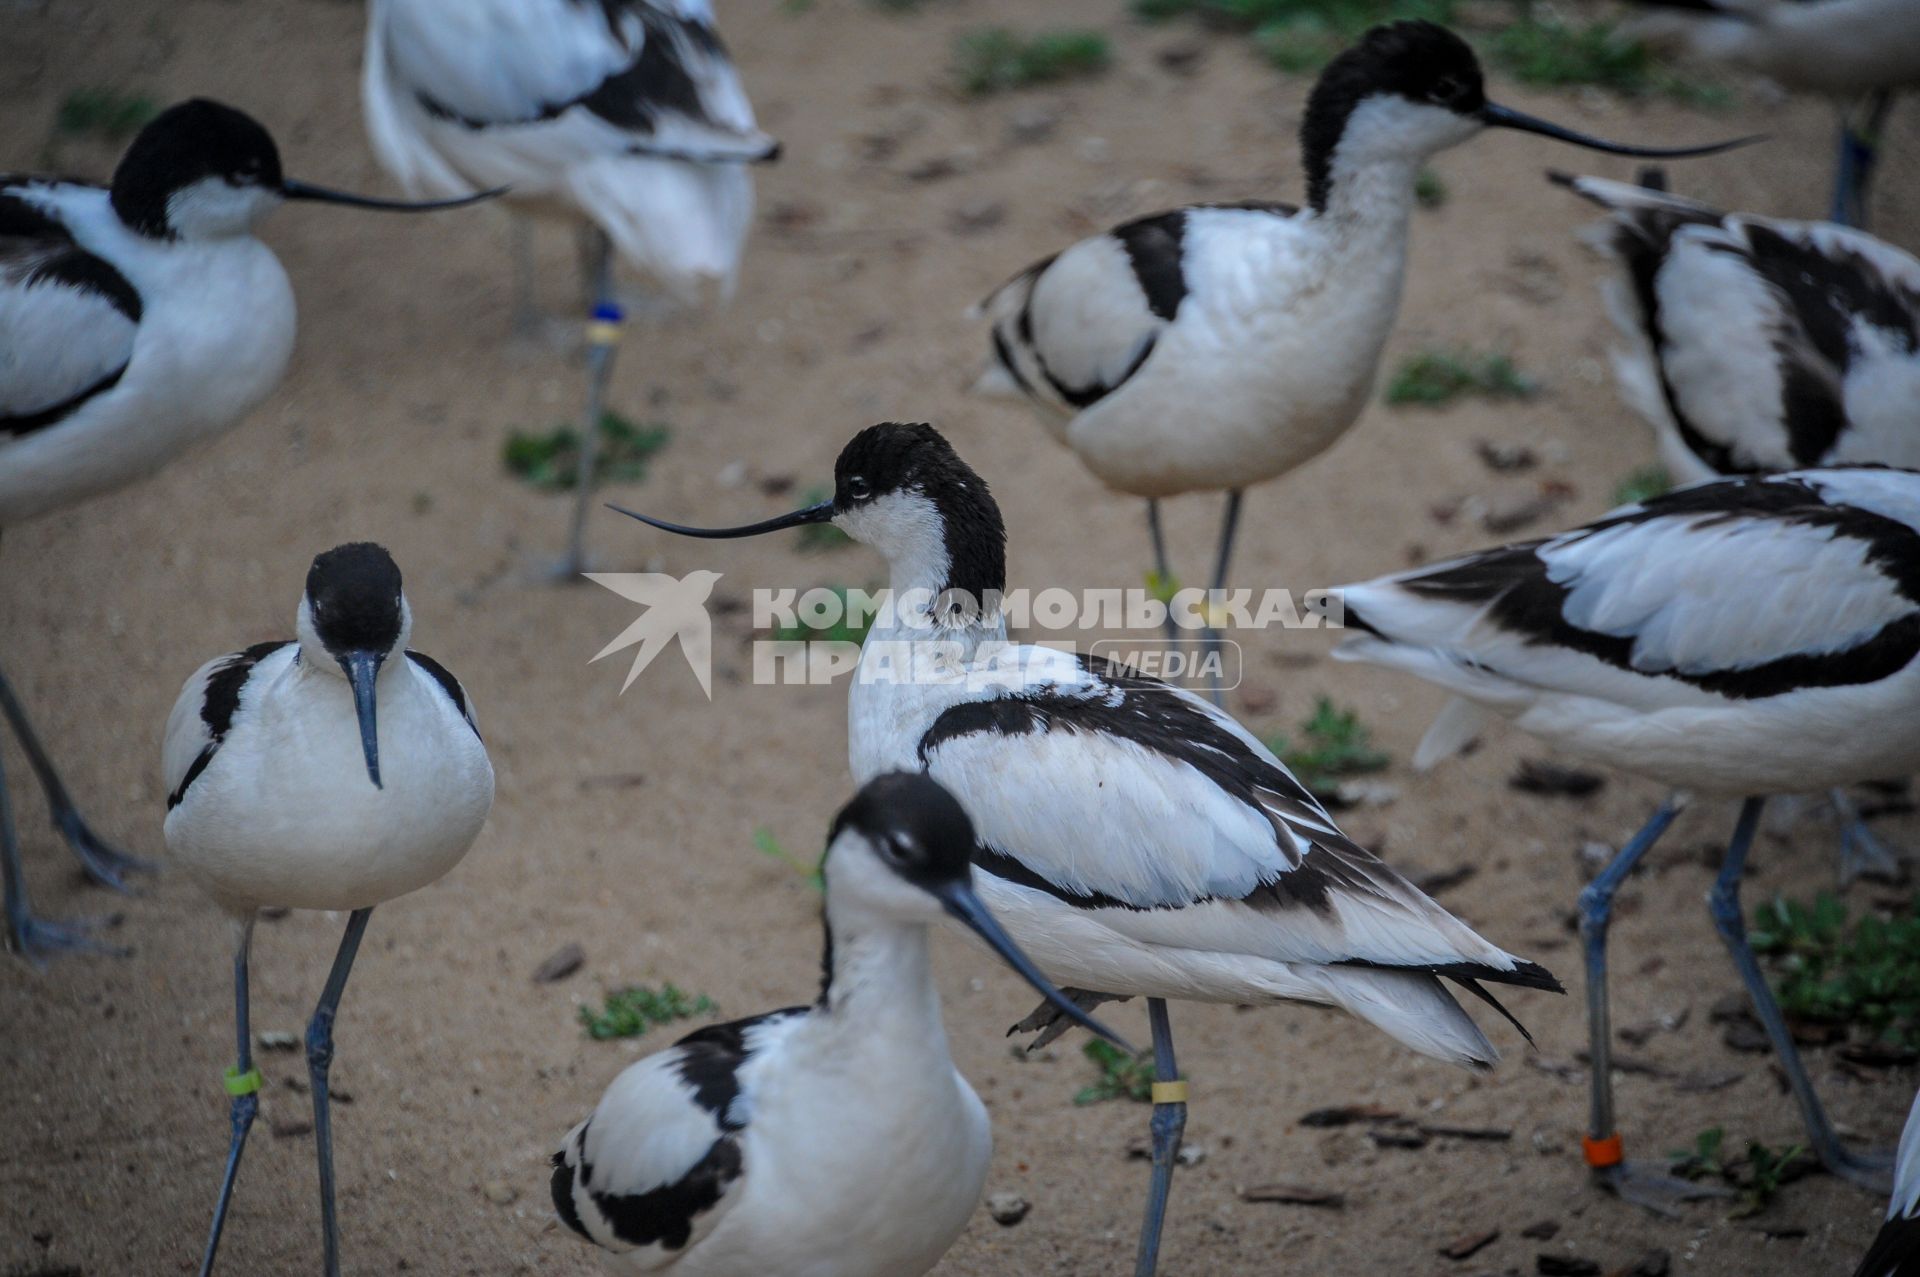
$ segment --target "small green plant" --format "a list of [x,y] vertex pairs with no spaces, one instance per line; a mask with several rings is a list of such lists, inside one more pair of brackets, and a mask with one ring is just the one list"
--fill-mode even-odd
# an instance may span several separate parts
[[1191,15],[1207,26],[1246,31],[1264,56],[1279,69],[1290,72],[1315,72],[1372,26],[1397,19],[1418,18],[1447,24],[1454,19],[1454,0],[1133,0],[1132,9],[1136,17],[1155,22]]
[[1135,1058],[1119,1048],[1101,1039],[1091,1039],[1082,1047],[1083,1054],[1100,1070],[1097,1079],[1074,1095],[1073,1104],[1086,1105],[1116,1099],[1126,1099],[1138,1102],[1149,1102],[1155,1072],[1150,1061]]
[[1784,1013],[1793,1018],[1858,1028],[1877,1039],[1905,1049],[1920,1049],[1920,895],[1916,895],[1907,909],[1890,919],[1867,913],[1849,924],[1846,907],[1834,894],[1822,892],[1809,904],[1777,897],[1756,909],[1750,936],[1754,951],[1771,959],[1774,990]]
[[1652,463],[1632,471],[1619,482],[1614,491],[1613,500],[1616,505],[1639,504],[1670,491],[1674,485],[1671,476],[1664,466],[1658,463]]
[[977,96],[1098,73],[1108,66],[1111,56],[1107,37],[1093,30],[1057,29],[1026,36],[998,26],[962,34],[955,43],[953,61],[955,78],[966,93]]
[[772,634],[773,640],[784,642],[830,642],[863,643],[872,625],[873,615],[869,609],[855,606],[850,587],[835,585],[826,588],[840,600],[837,617],[826,627],[817,627],[798,617],[794,623],[776,626]]
[[56,132],[70,136],[97,136],[108,141],[120,141],[130,137],[156,116],[160,109],[153,99],[143,94],[128,93],[108,88],[81,88],[73,91],[62,101],[55,119]]
[[1448,197],[1448,189],[1442,178],[1432,169],[1423,168],[1416,177],[1415,191],[1416,201],[1421,207],[1431,210],[1443,207]]
[[1793,1164],[1805,1151],[1796,1144],[1777,1149],[1757,1140],[1750,1141],[1744,1157],[1727,1158],[1724,1129],[1718,1126],[1700,1131],[1691,1150],[1671,1150],[1667,1156],[1674,1175],[1693,1181],[1718,1180],[1737,1190],[1738,1204],[1729,1217],[1738,1218],[1754,1215],[1764,1209],[1792,1177]]
[[1498,399],[1525,399],[1538,392],[1534,382],[1520,374],[1510,357],[1495,353],[1483,354],[1464,349],[1455,351],[1433,350],[1417,353],[1403,362],[1390,378],[1385,397],[1389,404],[1441,405],[1467,393]]
[[1557,87],[1592,85],[1633,98],[1655,93],[1696,106],[1721,109],[1731,104],[1732,96],[1725,86],[1693,75],[1681,76],[1663,65],[1645,45],[1619,35],[1611,23],[1573,25],[1554,18],[1536,19],[1529,16],[1502,29],[1492,39],[1493,60],[1525,83]]
[[595,1040],[642,1036],[652,1027],[711,1013],[718,1008],[705,994],[689,996],[671,983],[666,983],[657,992],[644,986],[632,986],[608,992],[602,1009],[583,1005],[578,1010],[578,1017],[589,1036]]
[[1390,757],[1372,746],[1370,730],[1360,722],[1357,711],[1338,709],[1329,697],[1319,697],[1313,714],[1300,726],[1303,743],[1296,747],[1284,733],[1270,736],[1266,744],[1310,791],[1323,798],[1332,794],[1341,778],[1381,771],[1389,765]]
[[[852,543],[850,538],[837,527],[830,523],[815,523],[802,526],[799,539],[799,547],[806,552],[821,552],[842,548]],[[807,490],[800,501],[803,506],[815,505],[831,499],[834,495],[831,487],[817,486]]]
[[[555,491],[571,490],[576,483],[581,439],[577,427],[565,423],[543,434],[513,431],[504,445],[503,460],[509,472],[532,487]],[[636,482],[645,478],[651,457],[667,444],[671,430],[663,424],[637,425],[613,412],[602,415],[600,448],[595,458],[594,482]]]
[[817,859],[810,863],[786,849],[769,827],[762,826],[753,833],[753,845],[758,852],[786,866],[799,875],[817,891],[824,891],[824,877],[821,860]]

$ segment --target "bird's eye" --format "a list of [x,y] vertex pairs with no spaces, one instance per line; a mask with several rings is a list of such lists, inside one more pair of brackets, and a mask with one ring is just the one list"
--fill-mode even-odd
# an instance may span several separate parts
[[1431,94],[1434,100],[1445,103],[1459,100],[1466,92],[1466,83],[1457,76],[1446,76],[1437,81],[1432,87]]
[[872,496],[870,483],[863,477],[857,475],[849,478],[847,482],[847,491],[850,498],[854,500],[864,500]]

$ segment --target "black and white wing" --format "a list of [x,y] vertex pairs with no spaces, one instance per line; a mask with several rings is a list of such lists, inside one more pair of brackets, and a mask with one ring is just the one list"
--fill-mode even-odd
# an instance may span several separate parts
[[1920,1277],[1920,1094],[1917,1094],[1901,1138],[1895,1168],[1894,1187],[1886,1221],[1855,1273],[1855,1277]]
[[542,150],[570,159],[622,154],[725,164],[770,159],[778,146],[757,127],[740,78],[714,27],[711,7],[698,0],[378,0],[370,19],[365,93],[371,133],[384,162],[405,180],[418,163],[404,120],[414,106],[436,119],[475,133],[543,126],[531,136]]
[[208,661],[187,680],[170,713],[164,737],[162,763],[169,812],[183,802],[191,786],[211,762],[244,704],[247,685],[257,675],[270,679],[294,654],[290,651],[278,658],[274,655],[295,647],[291,639],[263,643]]
[[1920,291],[1920,260],[1868,235],[1833,223],[1788,221],[1725,213],[1665,193],[1601,179],[1564,179],[1573,190],[1613,214],[1589,240],[1621,265],[1623,279],[1609,293],[1610,310],[1633,347],[1617,365],[1628,399],[1658,427],[1677,430],[1678,441],[1706,470],[1723,474],[1764,472],[1845,463],[1920,464]]
[[94,396],[117,385],[130,360],[143,307],[139,293],[113,265],[79,246],[65,226],[34,201],[32,182],[0,180],[0,443],[60,423]]
[[1892,676],[1920,657],[1920,474],[1875,468],[1842,468],[1708,483],[1629,506],[1560,536],[1493,549],[1342,589],[1347,627],[1364,631],[1335,654],[1403,669],[1494,708],[1523,706],[1541,691],[1572,693],[1640,710],[1757,700],[1812,689],[1869,684]]
[[428,655],[409,649],[406,654],[410,662],[436,683],[442,692],[447,696],[476,737],[480,737],[475,711],[463,688],[451,671]]
[[1220,210],[1266,216],[1291,216],[1296,210],[1280,203],[1188,206],[1136,219],[1081,241],[1015,276],[981,303],[979,310],[990,320],[995,372],[1028,398],[1068,415],[1093,405],[1122,386],[1145,365],[1165,329],[1175,321],[1189,289],[1187,256],[1196,221]]
[[1133,941],[1165,949],[1254,955],[1279,963],[1385,968],[1556,989],[1550,974],[1491,945],[1342,832],[1325,810],[1270,751],[1239,724],[1197,696],[1102,660],[1054,653],[1058,666],[999,698],[963,703],[940,714],[920,740],[919,756],[929,775],[953,791],[973,817],[982,845],[975,858],[979,871],[1097,915],[1102,925]]
[[740,1181],[749,1173],[739,1136],[752,1120],[751,1097],[741,1073],[754,1054],[799,1024],[806,1009],[791,1008],[698,1030],[668,1049],[628,1066],[608,1088],[592,1115],[573,1129],[552,1159],[551,1194],[559,1219],[576,1234],[642,1268],[664,1267],[698,1244],[737,1201]]

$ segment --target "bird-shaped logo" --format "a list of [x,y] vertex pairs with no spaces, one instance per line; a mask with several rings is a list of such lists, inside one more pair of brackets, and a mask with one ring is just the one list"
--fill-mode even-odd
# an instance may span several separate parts
[[640,645],[620,690],[623,695],[646,666],[675,638],[708,699],[711,700],[711,619],[705,604],[722,574],[707,570],[697,570],[680,579],[663,573],[584,573],[587,578],[633,602],[644,605],[648,609],[592,658],[589,664],[632,645]]

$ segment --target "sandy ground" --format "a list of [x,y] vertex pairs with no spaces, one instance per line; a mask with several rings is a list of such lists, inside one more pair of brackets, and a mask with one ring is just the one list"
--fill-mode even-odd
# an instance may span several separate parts
[[[294,207],[266,231],[296,282],[305,330],[287,383],[242,429],[139,487],[9,533],[0,563],[0,652],[97,826],[143,854],[162,855],[159,734],[180,680],[208,655],[288,632],[307,560],[336,541],[377,537],[404,565],[421,646],[458,671],[477,703],[500,783],[489,829],[447,880],[378,912],[339,1020],[337,1148],[347,1268],[436,1274],[587,1273],[593,1257],[550,1220],[544,1158],[620,1066],[668,1037],[595,1044],[575,1024],[575,1004],[624,982],[672,980],[738,1014],[804,999],[817,979],[816,899],[798,878],[751,850],[757,826],[809,850],[845,794],[843,689],[746,687],[746,618],[722,618],[713,702],[667,660],[618,697],[625,661],[587,661],[632,615],[613,594],[529,583],[562,536],[565,506],[504,476],[498,446],[510,426],[552,424],[575,410],[581,378],[561,356],[506,347],[505,219],[485,211],[420,222]],[[771,514],[792,499],[722,482],[728,466],[814,484],[854,429],[883,418],[936,420],[995,486],[1011,524],[1014,585],[1135,584],[1147,555],[1138,502],[1107,494],[1017,408],[964,395],[985,343],[962,307],[1026,261],[1121,215],[1194,198],[1300,197],[1293,132],[1307,82],[1272,74],[1235,41],[1131,24],[1112,0],[1055,2],[1049,16],[1110,31],[1117,65],[1096,82],[966,104],[940,88],[951,35],[987,21],[1032,21],[1017,0],[960,0],[894,19],[847,0],[819,0],[806,12],[736,2],[723,16],[765,123],[789,148],[760,185],[762,214],[739,298],[725,314],[641,330],[621,355],[614,403],[675,427],[649,481],[612,494],[671,516],[727,521]],[[1563,919],[1582,880],[1577,847],[1626,837],[1658,794],[1623,780],[1580,802],[1517,795],[1505,779],[1536,747],[1509,731],[1430,778],[1403,765],[1438,702],[1423,686],[1326,662],[1324,634],[1257,637],[1240,708],[1261,729],[1294,725],[1323,692],[1359,708],[1394,755],[1398,802],[1347,819],[1407,871],[1479,868],[1444,901],[1500,943],[1558,970],[1575,994],[1509,999],[1538,1037],[1483,1080],[1411,1056],[1362,1024],[1308,1009],[1175,1008],[1202,1163],[1177,1180],[1165,1273],[1533,1273],[1538,1252],[1592,1257],[1611,1272],[1660,1247],[1689,1275],[1848,1273],[1882,1204],[1825,1176],[1797,1183],[1757,1222],[1707,1205],[1661,1222],[1594,1191],[1577,1158],[1585,1079],[1563,1069],[1584,1041],[1577,953]],[[1332,454],[1250,497],[1236,576],[1242,584],[1327,585],[1494,539],[1468,511],[1443,524],[1430,511],[1561,482],[1577,494],[1540,528],[1595,513],[1652,446],[1608,385],[1596,267],[1572,240],[1583,211],[1540,180],[1548,164],[1625,177],[1630,165],[1506,133],[1440,157],[1452,200],[1419,218],[1397,353],[1440,341],[1507,348],[1547,392],[1527,405],[1369,412]],[[121,911],[133,959],[0,964],[0,1273],[192,1272],[224,1153],[231,1008],[227,924],[176,874],[125,901],[78,882],[9,743],[34,898],[52,916]],[[0,67],[0,155],[17,168],[44,163],[54,107],[75,86],[123,85],[167,100],[203,92],[246,106],[274,129],[292,175],[385,190],[359,130],[360,5],[323,0],[57,0],[8,6]],[[940,1273],[1100,1273],[1129,1266],[1146,1169],[1125,1151],[1146,1129],[1145,1107],[1069,1103],[1091,1072],[1073,1044],[1036,1062],[1012,1059],[1001,1033],[1032,998],[977,950],[942,935],[937,962],[959,1063],[993,1108],[998,1148],[989,1190],[1023,1193],[1034,1210],[1012,1230],[979,1214]],[[1616,936],[1616,1024],[1692,1014],[1632,1053],[1669,1071],[1738,1071],[1737,1083],[1703,1095],[1634,1073],[1618,1086],[1629,1150],[1655,1156],[1711,1124],[1780,1145],[1800,1132],[1766,1059],[1727,1050],[1707,1008],[1737,985],[1700,905],[1730,810],[1690,812],[1625,896]],[[1825,209],[1830,118],[1824,105],[1759,97],[1722,116],[1495,84],[1502,99],[1604,133],[1663,142],[1766,129],[1772,146],[1687,165],[1676,185],[1724,205],[1811,216]],[[312,1137],[273,1131],[306,1116],[298,1054],[267,1054],[268,1085],[222,1255],[229,1274],[318,1268]],[[867,551],[804,557],[787,538],[695,549],[603,515],[592,532],[606,566],[723,569],[720,597],[742,601],[753,586],[876,580]],[[302,914],[264,925],[255,948],[255,1027],[297,1032],[318,992],[342,919]],[[1511,1142],[1377,1151],[1362,1132],[1303,1129],[1302,1113],[1349,1102],[1514,1133]],[[1842,1127],[1883,1146],[1895,1136],[1916,1076],[1854,1080],[1816,1052],[1813,1070]],[[1920,242],[1920,112],[1902,110],[1891,131],[1876,228],[1897,242]],[[1832,830],[1809,822],[1761,846],[1749,900],[1831,881]],[[1170,507],[1173,544],[1194,575],[1210,550],[1218,503],[1193,497]],[[1344,1191],[1343,1212],[1242,1202],[1238,1189],[1280,1180]],[[1473,451],[1481,439],[1536,447],[1548,464],[1520,478],[1490,474]],[[555,232],[541,242],[550,305],[573,297],[571,245]],[[569,940],[585,946],[586,967],[555,986],[529,981],[538,962]],[[1504,1235],[1462,1264],[1435,1253],[1460,1234],[1498,1227]],[[1059,120],[1044,142],[1013,141],[1015,119],[1042,107]],[[1189,75],[1163,68],[1160,52],[1198,45]],[[1920,823],[1894,819],[1885,835],[1920,843]],[[1130,1005],[1112,1017],[1144,1040],[1144,1016]],[[97,169],[109,157],[67,149],[60,162]],[[910,172],[944,159],[958,174],[914,181]]]

